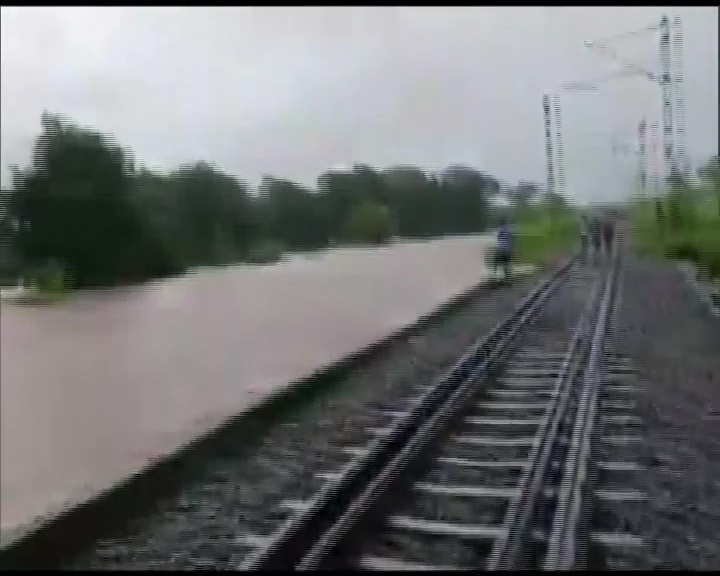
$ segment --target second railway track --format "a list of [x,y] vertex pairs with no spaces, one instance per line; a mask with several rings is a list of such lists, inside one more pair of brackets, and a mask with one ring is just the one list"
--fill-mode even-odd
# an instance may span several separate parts
[[[618,257],[600,268],[568,263],[534,291],[484,339],[467,351],[451,370],[431,386],[405,401],[376,409],[379,426],[368,430],[368,444],[342,447],[349,461],[341,470],[328,470],[317,474],[322,483],[311,500],[282,502],[290,516],[271,534],[248,534],[239,538],[250,550],[238,569],[385,569],[396,570],[471,569],[573,569],[604,565],[604,557],[621,558],[625,550],[642,546],[642,542],[631,530],[609,527],[602,511],[643,501],[643,494],[633,489],[633,475],[643,470],[633,457],[640,439],[635,432],[633,371],[628,359],[608,351],[606,339],[611,330],[619,269]],[[558,321],[553,309],[565,308],[564,321]]]

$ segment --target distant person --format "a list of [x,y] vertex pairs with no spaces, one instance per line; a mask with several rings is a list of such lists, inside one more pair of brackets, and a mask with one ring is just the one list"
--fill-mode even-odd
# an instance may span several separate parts
[[615,222],[613,218],[609,215],[604,218],[602,225],[603,230],[602,230],[604,250],[606,255],[611,256],[615,237]]
[[514,248],[514,240],[512,231],[508,223],[507,219],[503,217],[500,221],[497,231],[496,236],[495,263],[495,270],[502,267],[503,273],[504,280],[509,280],[511,273],[511,266]]
[[580,230],[581,252],[581,256],[583,260],[586,260],[589,249],[589,225],[587,215],[583,214],[580,220]]
[[602,250],[602,227],[600,219],[597,215],[593,215],[590,221],[589,229],[591,242],[593,247],[594,259],[596,261]]

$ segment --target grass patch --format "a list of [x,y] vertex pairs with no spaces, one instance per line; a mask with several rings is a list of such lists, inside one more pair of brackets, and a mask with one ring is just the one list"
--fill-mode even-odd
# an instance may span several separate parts
[[266,239],[255,243],[250,246],[246,255],[245,261],[250,264],[274,264],[281,260],[284,252],[283,246],[280,242],[270,239]]
[[27,268],[24,272],[21,285],[27,289],[27,293],[23,296],[22,300],[31,303],[50,303],[62,300],[68,296],[72,291],[72,284],[65,271],[63,266],[58,262],[54,261],[50,261],[43,265],[31,268]]
[[696,265],[700,275],[717,282],[720,278],[720,207],[717,203],[715,195],[705,193],[702,189],[687,187],[679,191],[667,194],[659,198],[635,200],[631,214],[632,243],[641,254],[669,259],[688,261]]
[[579,231],[578,216],[568,209],[560,211],[548,209],[544,207],[535,207],[520,215],[515,226],[516,244],[516,263],[521,264],[545,265],[572,250],[577,244]]

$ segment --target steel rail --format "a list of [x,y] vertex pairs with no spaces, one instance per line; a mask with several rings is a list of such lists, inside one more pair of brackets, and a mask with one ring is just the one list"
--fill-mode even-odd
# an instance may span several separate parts
[[589,352],[590,337],[602,300],[602,279],[597,280],[585,309],[574,331],[571,343],[565,356],[556,383],[553,398],[543,416],[528,459],[528,465],[524,470],[518,483],[519,497],[511,501],[504,518],[502,535],[494,542],[486,567],[488,571],[503,570],[513,570],[523,568],[519,564],[528,554],[527,546],[531,540],[528,533],[532,527],[532,521],[536,514],[538,504],[543,497],[543,492],[554,454],[560,440],[561,424],[571,405],[573,388]]
[[358,524],[366,518],[372,506],[411,462],[414,456],[430,443],[440,426],[463,402],[476,387],[479,379],[488,374],[505,358],[521,329],[525,327],[551,295],[567,278],[578,257],[574,257],[569,259],[542,282],[502,321],[493,328],[489,334],[472,345],[450,369],[446,371],[412,408],[408,414],[394,422],[389,432],[373,441],[367,451],[353,459],[337,479],[326,484],[306,508],[286,521],[272,536],[269,543],[250,555],[238,566],[238,570],[279,569],[312,569],[318,567],[335,551]]
[[461,411],[475,392],[483,378],[490,375],[490,365],[505,355],[520,331],[529,323],[552,293],[552,288],[541,296],[513,325],[509,332],[504,330],[505,336],[490,353],[490,358],[478,366],[452,394],[450,398],[427,420],[393,460],[376,478],[371,481],[366,489],[351,505],[340,520],[333,526],[309,552],[297,566],[297,570],[316,570],[321,568],[328,558],[341,547],[343,540],[347,542],[351,533],[377,506],[378,500],[389,493],[392,486],[403,473],[442,432],[451,418]]
[[616,250],[606,284],[597,323],[594,331],[587,369],[583,381],[583,386],[570,443],[568,458],[565,462],[543,570],[563,570],[582,569],[585,563],[586,527],[582,526],[585,519],[586,507],[591,491],[589,470],[591,465],[594,431],[598,415],[603,371],[602,359],[617,285],[619,255]]

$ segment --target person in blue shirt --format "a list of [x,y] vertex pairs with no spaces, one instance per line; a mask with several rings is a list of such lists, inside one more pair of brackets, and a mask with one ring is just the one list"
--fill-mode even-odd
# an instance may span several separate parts
[[511,228],[508,223],[507,219],[503,217],[500,221],[496,235],[496,256],[495,260],[496,270],[499,266],[503,269],[503,273],[505,280],[510,279],[511,265],[514,249],[514,238]]

